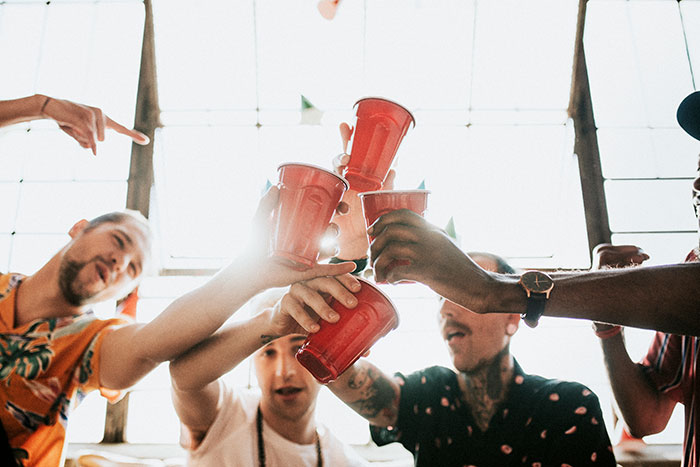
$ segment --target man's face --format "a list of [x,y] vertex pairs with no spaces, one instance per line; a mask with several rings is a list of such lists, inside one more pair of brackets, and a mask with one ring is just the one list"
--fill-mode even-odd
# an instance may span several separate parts
[[[508,325],[512,323],[517,327],[511,327],[513,331],[517,328],[518,319],[514,315],[497,313],[489,314],[477,314],[446,299],[441,302],[439,317],[439,324],[442,336],[446,343],[455,368],[462,372],[472,372],[491,362],[505,347],[509,342],[511,336],[507,333]],[[473,258],[482,268],[494,271],[497,266],[489,259],[483,259]]]
[[277,416],[292,421],[296,420],[314,409],[317,396],[321,386],[306,369],[299,364],[295,357],[297,351],[305,340],[305,336],[294,334],[276,339],[256,352],[254,356],[254,362],[258,383],[261,389],[263,404]]
[[62,258],[59,271],[59,286],[66,301],[75,307],[123,296],[135,287],[143,271],[149,244],[148,236],[136,222],[127,221],[122,223],[107,223],[101,224],[92,229],[79,231]]

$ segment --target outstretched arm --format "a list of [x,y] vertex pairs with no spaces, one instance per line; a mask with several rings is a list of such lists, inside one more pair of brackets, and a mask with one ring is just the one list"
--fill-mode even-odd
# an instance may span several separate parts
[[201,441],[214,421],[219,408],[218,404],[220,393],[220,377],[237,366],[246,358],[267,342],[265,336],[269,333],[270,309],[245,322],[237,322],[221,330],[170,363],[170,371],[172,383],[172,398],[174,407],[181,422],[189,431],[194,442]]
[[328,384],[328,388],[341,400],[367,420],[373,425],[383,427],[395,425],[398,416],[400,395],[400,386],[396,378],[388,376],[374,365],[365,359],[360,359],[334,382]]
[[102,345],[100,369],[101,385],[110,388],[119,389],[131,386],[161,362],[171,360],[213,333],[235,312],[251,298],[260,292],[272,287],[280,287],[321,276],[334,276],[349,273],[354,269],[354,263],[319,264],[305,271],[295,271],[267,257],[267,222],[278,198],[278,190],[273,186],[262,200],[256,216],[257,234],[252,237],[257,240],[247,248],[247,255],[237,259],[202,286],[177,299],[152,321],[146,324],[128,325],[106,335]]
[[[700,320],[697,315],[700,308],[700,263],[682,264],[580,273],[553,274],[555,285],[545,308],[545,315],[550,316],[584,319],[688,335],[700,336]],[[477,265],[453,243],[444,232],[410,211],[402,210],[385,214],[371,227],[373,235],[377,235],[371,246],[371,260],[377,280],[396,281],[406,279],[422,282],[444,297],[475,312],[523,313],[526,308],[526,294],[517,282],[519,277],[487,272]],[[410,264],[387,268],[395,259],[408,259]]]
[[110,129],[129,137],[138,144],[148,144],[149,138],[141,132],[129,129],[112,120],[103,113],[101,109],[43,95],[39,94],[33,96],[10,100],[0,101],[0,127],[40,119],[53,119],[63,131],[72,137],[84,148],[90,148],[95,156],[97,151],[97,141],[104,141],[105,129]]
[[213,422],[217,414],[220,387],[218,379],[238,365],[251,354],[275,338],[292,333],[305,333],[316,324],[314,320],[300,324],[290,316],[300,311],[295,309],[298,304],[303,304],[303,315],[308,318],[310,309],[316,317],[321,316],[333,321],[332,310],[318,292],[329,295],[350,307],[355,306],[357,302],[351,291],[358,287],[357,279],[347,274],[339,277],[323,277],[304,283],[294,284],[286,295],[274,305],[248,320],[234,323],[220,330],[170,363],[170,372],[173,385],[172,393],[175,408],[181,421],[189,430],[195,440],[201,439]]

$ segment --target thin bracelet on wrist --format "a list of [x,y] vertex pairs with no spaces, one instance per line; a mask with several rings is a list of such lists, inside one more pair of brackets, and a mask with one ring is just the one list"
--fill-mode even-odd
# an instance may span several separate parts
[[41,107],[40,114],[43,117],[47,117],[47,115],[45,113],[45,109],[51,98],[50,96],[46,96],[46,98],[44,102]]

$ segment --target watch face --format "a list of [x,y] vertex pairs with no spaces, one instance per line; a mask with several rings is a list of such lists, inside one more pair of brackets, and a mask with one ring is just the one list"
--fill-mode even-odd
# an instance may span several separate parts
[[522,285],[533,293],[548,293],[553,287],[553,280],[547,275],[539,271],[528,271],[521,276],[520,281]]

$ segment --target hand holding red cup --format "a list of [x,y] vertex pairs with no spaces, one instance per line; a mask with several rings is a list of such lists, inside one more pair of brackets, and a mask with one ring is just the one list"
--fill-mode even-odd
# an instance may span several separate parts
[[[407,209],[416,213],[421,216],[424,216],[427,206],[427,200],[430,190],[418,189],[416,190],[394,190],[365,192],[360,194],[366,225],[368,229],[379,217],[389,212],[401,209]],[[395,260],[388,267],[388,271],[397,266],[410,264],[409,260]],[[368,235],[370,244],[374,239],[374,236]],[[413,281],[404,280],[403,283],[413,283]]]
[[318,332],[309,335],[297,353],[296,358],[319,382],[328,383],[336,379],[362,356],[382,337],[398,326],[399,320],[397,311],[391,300],[378,288],[366,280],[359,278],[361,289],[354,294],[357,299],[357,305],[351,310],[335,299],[331,299],[329,305],[341,317],[335,322],[319,321],[320,328]]
[[352,135],[352,141],[351,158],[343,174],[350,184],[350,189],[360,192],[379,190],[382,186],[388,174],[399,147],[411,124],[415,125],[415,120],[410,112],[402,106],[389,100],[375,97],[369,97],[358,100],[355,105],[357,118],[355,129],[342,136],[345,141]]
[[296,163],[287,163],[279,166],[279,203],[273,214],[273,224],[270,249],[273,257],[297,270],[304,270],[313,266],[318,259],[322,238],[329,227],[331,220],[348,185],[342,177],[328,170],[308,164]]

